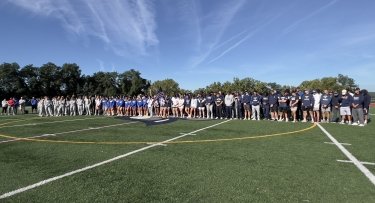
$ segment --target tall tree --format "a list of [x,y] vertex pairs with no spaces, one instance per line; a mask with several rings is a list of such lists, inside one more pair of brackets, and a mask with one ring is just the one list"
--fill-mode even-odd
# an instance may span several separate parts
[[31,97],[36,96],[34,97],[38,97],[42,96],[41,91],[40,93],[41,86],[39,69],[38,67],[34,67],[31,63],[31,65],[27,65],[22,68],[19,73],[20,76],[24,82],[27,87],[27,95],[25,96]]
[[45,64],[40,67],[40,75],[41,89],[44,95],[53,96],[61,94],[61,67],[59,67],[53,63],[49,62],[50,63]]
[[166,94],[170,96],[174,96],[176,94],[180,93],[180,91],[179,84],[175,81],[172,79],[165,79],[163,80],[158,80],[152,83],[150,87],[151,94],[154,95],[160,90],[161,90]]
[[77,64],[73,63],[72,64],[66,63],[62,66],[60,73],[61,77],[61,83],[60,90],[61,90],[63,94],[68,95],[78,94],[83,93],[77,88],[82,85],[83,87],[81,76],[81,72],[80,68]]
[[125,71],[125,72],[119,75],[119,83],[122,95],[123,94],[129,95],[133,96],[139,94],[144,94],[150,85],[150,83],[145,79],[141,77],[141,73],[140,72],[133,69],[128,70],[130,71]]
[[24,95],[27,91],[27,88],[24,82],[20,76],[19,73],[20,66],[16,63],[4,63],[0,65],[0,92],[2,93],[2,97],[6,97],[7,98],[13,96],[19,97]]

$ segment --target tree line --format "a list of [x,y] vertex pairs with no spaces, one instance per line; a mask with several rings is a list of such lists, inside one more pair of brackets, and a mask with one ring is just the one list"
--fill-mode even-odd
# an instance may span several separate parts
[[[125,95],[132,96],[140,94],[156,94],[160,89],[169,95],[191,92],[196,94],[201,93],[218,92],[253,91],[264,92],[270,89],[277,89],[281,91],[295,87],[277,84],[278,83],[267,83],[248,77],[242,79],[234,78],[232,82],[228,81],[223,83],[219,82],[214,82],[204,88],[200,88],[196,90],[185,90],[180,88],[178,82],[169,78],[152,82],[142,77],[139,71],[132,69],[120,73],[116,72],[105,72],[101,71],[88,75],[83,74],[79,66],[75,63],[66,63],[61,66],[49,62],[39,67],[32,65],[28,65],[21,67],[16,63],[4,63],[0,65],[0,93],[1,99],[12,97],[25,97],[29,98],[33,97],[64,95],[99,95],[108,96]],[[356,87],[355,80],[345,75],[340,74],[336,77],[327,77],[302,82],[299,86],[303,89],[329,89],[333,90],[348,89],[352,89]]]

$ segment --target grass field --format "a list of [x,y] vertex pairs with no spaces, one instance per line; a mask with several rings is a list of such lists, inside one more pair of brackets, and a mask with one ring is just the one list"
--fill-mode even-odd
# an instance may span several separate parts
[[[160,122],[101,117],[67,117],[39,118],[34,115],[0,116],[0,202],[375,202],[375,185],[352,163],[344,163],[336,160],[349,160],[336,145],[324,143],[331,141],[319,127],[309,123],[291,123],[263,121],[221,120],[172,120]],[[333,124],[319,124],[341,143],[349,143],[352,145],[343,145],[357,160],[375,163],[375,126],[372,122],[363,128],[352,126]],[[365,165],[371,175],[375,174],[375,165]]]

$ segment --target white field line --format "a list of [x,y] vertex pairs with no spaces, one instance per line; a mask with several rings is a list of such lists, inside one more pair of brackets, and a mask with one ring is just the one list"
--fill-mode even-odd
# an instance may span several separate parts
[[[337,160],[338,162],[349,163],[354,163],[352,161],[348,160]],[[375,163],[369,162],[359,162],[365,165],[375,165]]]
[[119,126],[123,125],[127,125],[131,124],[136,123],[135,121],[133,122],[123,123],[110,125],[98,127],[91,127],[83,129],[70,131],[55,133],[39,135],[35,136],[25,137],[21,137],[18,139],[13,139],[2,141],[0,141],[0,145],[2,143],[14,142],[15,141],[26,139],[38,138],[43,137],[53,136],[67,134],[71,133],[87,131],[92,130],[96,130],[104,128]]
[[341,144],[326,130],[318,123],[317,124],[317,125],[327,136],[342,152],[349,160],[353,162],[356,167],[369,179],[371,183],[375,186],[375,176],[354,156]]
[[[46,124],[57,123],[70,122],[84,120],[88,120],[102,118],[106,118],[104,117],[97,117],[95,118],[88,118],[76,119],[66,120],[56,121],[52,121],[36,123],[20,124],[16,125],[4,126],[0,126],[0,128],[18,127],[27,126],[32,126]],[[23,121],[27,121],[29,120],[25,120]]]
[[[187,134],[185,133],[179,133],[182,135]],[[197,135],[195,134],[189,134],[192,135]]]
[[54,181],[73,175],[90,169],[95,168],[102,165],[107,164],[112,162],[126,157],[146,150],[160,145],[165,144],[171,141],[179,139],[191,134],[195,133],[214,127],[230,121],[231,120],[227,120],[222,122],[209,126],[196,130],[186,134],[182,135],[163,141],[132,151],[125,154],[121,155],[115,157],[86,167],[69,172],[64,174],[47,179],[44,180],[34,184],[12,191],[6,193],[1,195],[0,199],[4,199],[12,196],[41,186]]
[[[346,143],[339,143],[342,145],[346,145],[350,146],[352,144]],[[323,142],[326,144],[330,144],[335,145],[335,143],[331,142]]]
[[165,119],[161,120],[153,121],[157,123],[162,122],[168,121],[170,119]]

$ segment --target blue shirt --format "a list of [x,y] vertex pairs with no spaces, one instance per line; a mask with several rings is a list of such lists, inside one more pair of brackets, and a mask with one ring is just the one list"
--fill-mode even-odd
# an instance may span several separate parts
[[302,98],[302,106],[308,107],[312,107],[314,102],[314,99],[312,95],[310,94],[305,94]]
[[257,96],[252,96],[251,99],[251,104],[254,106],[256,106],[260,104],[260,101],[261,99],[259,95],[255,95]]
[[38,101],[36,99],[32,99],[31,101],[31,105],[37,105]]
[[341,107],[350,107],[353,101],[353,99],[351,95],[347,94],[346,95],[342,95],[339,101],[341,105]]
[[332,99],[330,95],[326,95],[326,94],[322,96],[321,99],[321,104],[323,108],[330,107],[331,105],[331,103]]

